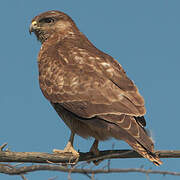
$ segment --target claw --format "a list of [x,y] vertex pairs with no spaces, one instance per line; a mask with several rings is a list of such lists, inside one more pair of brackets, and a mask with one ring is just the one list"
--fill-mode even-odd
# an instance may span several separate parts
[[65,152],[72,153],[72,154],[74,155],[72,156],[79,157],[79,153],[74,149],[71,143],[72,142],[68,142],[64,150],[54,149],[53,148],[53,153],[67,153]]
[[[72,153],[73,157],[75,157],[75,161],[72,163],[75,164],[78,162],[80,154],[79,156],[79,154],[73,147],[74,133],[71,132],[71,135],[69,140],[64,150],[54,149],[53,148],[53,153],[57,154],[60,153],[58,154],[67,153]],[[72,164],[71,161],[72,160],[70,157],[69,162],[68,164]],[[67,163],[65,163],[62,165],[67,165]]]

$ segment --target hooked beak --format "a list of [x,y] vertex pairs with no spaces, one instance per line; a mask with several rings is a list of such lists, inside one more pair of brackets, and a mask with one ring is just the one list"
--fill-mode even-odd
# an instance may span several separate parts
[[37,22],[35,21],[33,21],[30,26],[29,28],[29,32],[30,34],[36,30],[38,29]]

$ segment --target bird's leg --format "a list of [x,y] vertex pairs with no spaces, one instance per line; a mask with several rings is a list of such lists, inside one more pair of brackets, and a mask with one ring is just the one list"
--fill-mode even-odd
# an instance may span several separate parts
[[90,153],[91,152],[95,155],[99,155],[99,152],[98,147],[99,141],[95,139],[93,144],[92,145],[90,149]]
[[[98,147],[99,141],[95,139],[94,143],[93,144],[90,149],[90,153],[91,151],[94,155],[98,156],[99,155],[99,151]],[[96,166],[100,164],[102,161],[103,160],[94,160],[93,162]]]
[[73,156],[79,157],[79,153],[73,148],[74,135],[75,135],[72,131],[68,142],[64,150],[55,149],[54,148],[53,153],[63,153],[70,152],[74,155]]

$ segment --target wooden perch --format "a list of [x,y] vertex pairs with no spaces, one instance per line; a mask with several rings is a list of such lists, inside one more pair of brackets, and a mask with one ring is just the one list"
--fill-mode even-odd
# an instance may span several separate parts
[[[98,169],[76,168],[80,166],[78,165],[72,167],[70,166],[59,166],[64,164],[74,163],[73,164],[77,162],[77,159],[70,153],[62,153],[54,154],[35,152],[12,152],[7,150],[3,151],[4,147],[8,144],[4,144],[0,146],[0,162],[10,162],[33,163],[49,163],[45,165],[40,164],[38,165],[30,165],[18,167],[20,164],[15,165],[7,164],[0,164],[0,173],[12,175],[20,175],[23,180],[27,180],[24,174],[31,172],[43,170],[56,171],[64,172],[68,172],[68,177],[72,173],[78,173],[83,174],[91,178],[90,173],[93,177],[94,174],[105,173],[118,173],[133,172],[137,172],[146,174],[154,174],[173,175],[180,176],[179,172],[162,171],[156,170],[147,170],[140,168],[117,169],[110,168],[110,162],[108,160],[107,169]],[[98,157],[89,152],[85,153],[79,152],[80,154],[78,161],[94,161],[107,159],[120,158],[141,158],[143,157],[133,150],[108,150],[104,151],[100,151]],[[162,150],[164,151],[156,151],[157,155],[161,158],[180,158],[180,151],[168,151]]]
[[[76,162],[77,159],[70,153],[62,153],[54,154],[35,152],[18,152],[4,151],[0,151],[0,162],[17,162],[36,163],[51,163],[49,162],[56,163],[72,163]],[[90,152],[86,153],[79,152],[80,156],[78,161],[87,161],[102,160],[106,159],[123,158],[141,158],[143,157],[136,152],[132,150],[107,150],[105,151],[100,151],[99,155],[97,156],[96,156],[91,153]],[[180,151],[176,151],[170,150],[171,151],[165,150],[161,150],[163,151],[156,151],[160,158],[180,158]]]

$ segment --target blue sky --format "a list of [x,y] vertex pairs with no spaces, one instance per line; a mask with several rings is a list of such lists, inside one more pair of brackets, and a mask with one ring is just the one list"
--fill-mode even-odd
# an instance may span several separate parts
[[[152,132],[153,137],[155,141],[155,148],[160,150],[180,150],[179,134],[180,88],[180,73],[179,69],[180,65],[180,1],[176,0],[140,0],[114,1],[97,0],[87,1],[79,0],[75,1],[71,0],[57,0],[47,1],[41,0],[37,1],[33,0],[29,1],[23,0],[5,1],[1,1],[0,13],[1,17],[0,42],[1,51],[0,56],[0,117],[1,121],[0,132],[0,144],[7,142],[9,148],[13,151],[27,151],[50,152],[55,148],[63,149],[69,137],[70,132],[41,93],[38,83],[37,56],[41,44],[36,40],[35,36],[30,36],[28,31],[31,19],[39,13],[49,10],[59,10],[65,12],[71,16],[79,28],[97,48],[109,54],[119,61],[126,71],[129,77],[134,80],[144,98],[146,103],[147,113],[146,117],[148,127]],[[180,159],[162,159],[164,163],[160,168],[155,167],[148,161],[144,159],[129,159],[119,160],[112,160],[112,167],[123,168],[134,168],[144,166],[144,168],[151,168],[157,170],[179,171]],[[45,180],[51,177],[58,176],[58,179],[67,179],[67,174],[56,172],[38,172],[27,175],[28,180],[37,179],[41,179]],[[122,178],[138,180],[145,179],[146,175],[131,173],[129,174],[120,174],[98,175],[97,178],[105,180],[110,178],[117,179]],[[118,150],[130,147],[123,142],[114,140],[100,143],[100,149],[111,149],[113,142]],[[79,137],[75,137],[75,148],[85,152],[89,150],[92,140],[85,140]],[[0,179],[7,180],[19,180],[19,176],[9,176],[0,174]],[[158,175],[150,175],[150,179],[179,179],[179,177],[165,177]],[[80,175],[72,175],[72,179],[84,179],[87,177]]]

